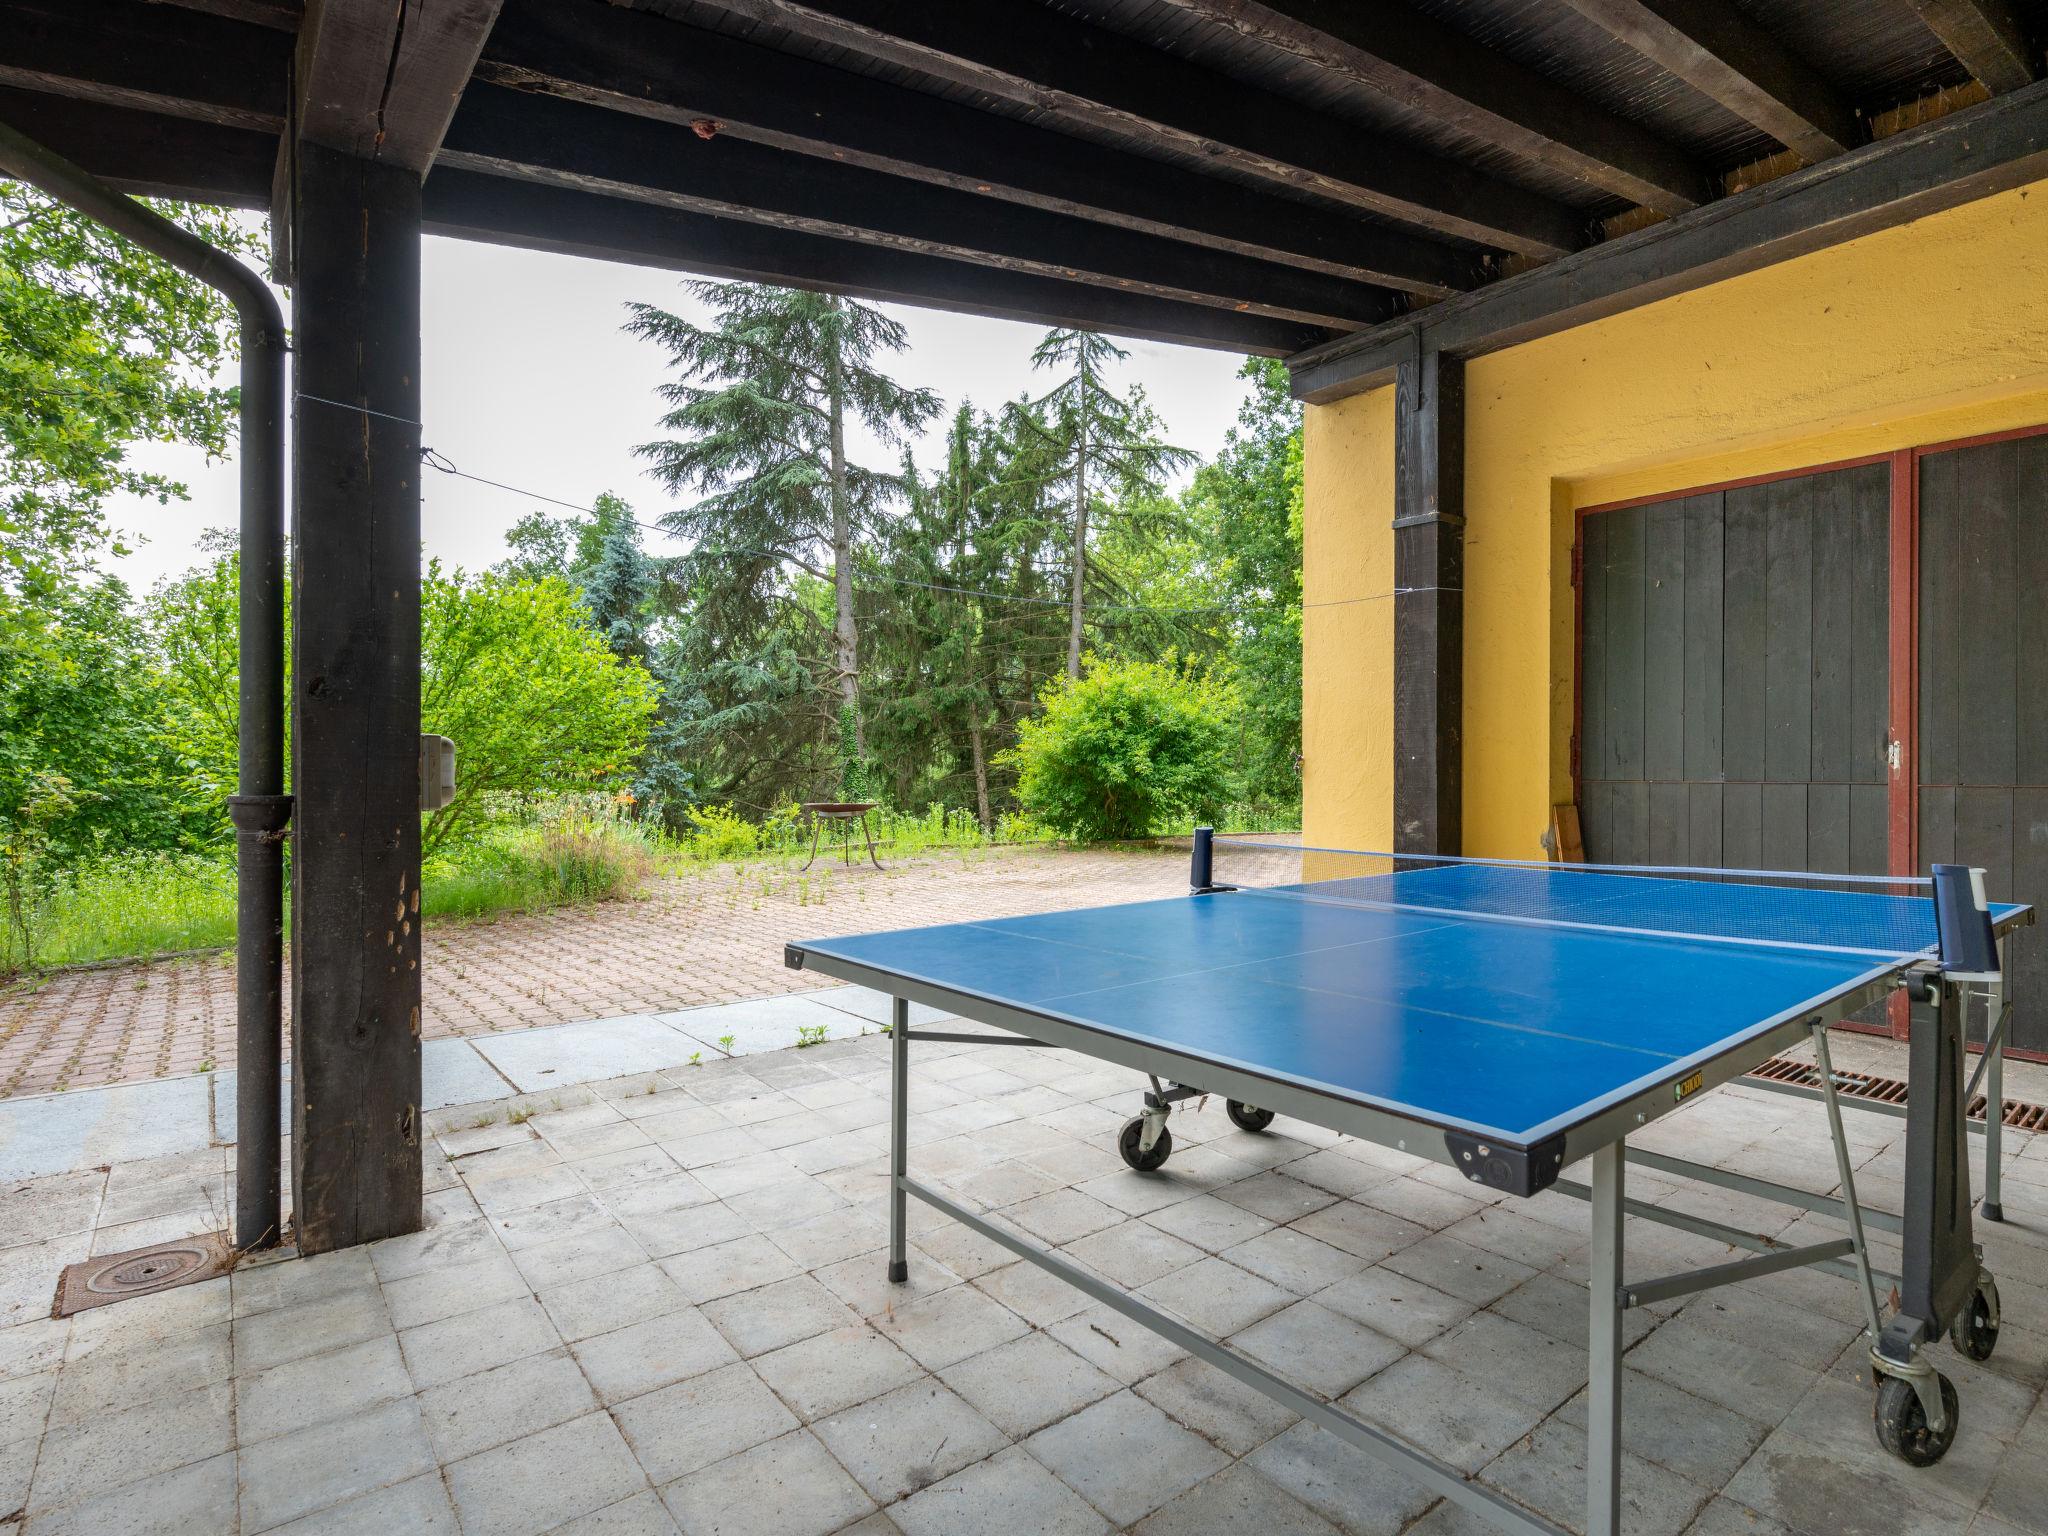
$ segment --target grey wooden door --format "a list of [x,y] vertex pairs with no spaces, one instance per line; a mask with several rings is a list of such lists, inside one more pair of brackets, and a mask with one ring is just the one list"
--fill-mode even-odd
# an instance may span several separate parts
[[1582,834],[1589,860],[1883,874],[1887,869],[1889,469],[1880,463],[1586,515],[1581,529],[1582,635],[1579,764]]
[[[2048,902],[2048,437],[2035,436],[1928,454],[1920,459],[1918,803],[1918,863],[1959,862],[1984,867],[1993,898]],[[2012,1045],[2048,1052],[2048,950],[2037,928],[2016,934],[2011,955],[2015,1012]]]

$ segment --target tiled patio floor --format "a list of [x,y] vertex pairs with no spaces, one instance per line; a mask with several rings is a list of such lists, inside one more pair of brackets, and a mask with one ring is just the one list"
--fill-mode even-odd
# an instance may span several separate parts
[[[782,948],[789,938],[1059,909],[1176,893],[1185,888],[1185,850],[1023,848],[886,857],[887,868],[846,867],[824,855],[808,873],[778,864],[718,868],[656,884],[644,899],[482,922],[430,923],[424,936],[422,1029],[429,1040],[621,1015],[656,1013],[820,985],[782,968]],[[32,991],[0,992],[0,1098],[232,1068],[235,1058],[232,956],[212,956],[57,973]]]
[[[3,1534],[263,1531],[926,1536],[1136,1531],[1152,1536],[1468,1533],[1477,1524],[1059,1283],[913,1203],[912,1284],[883,1279],[886,1041],[873,1035],[436,1114],[427,1231],[362,1250],[244,1267],[230,1277],[54,1322],[44,1317],[57,1267],[140,1222],[190,1232],[228,1205],[228,1148],[16,1185],[0,1209],[0,1530]],[[1285,1121],[1261,1138],[1232,1129],[1219,1103],[1175,1117],[1177,1154],[1160,1177],[1124,1171],[1110,1139],[1134,1104],[1134,1075],[1047,1050],[923,1044],[913,1049],[913,1169],[1084,1265],[1569,1526],[1580,1519],[1584,1208],[1560,1196],[1488,1202],[1447,1171]],[[1940,1466],[1915,1473],[1875,1448],[1851,1287],[1814,1273],[1776,1277],[1633,1315],[1625,1408],[1630,1533],[2007,1536],[2048,1530],[2048,1140],[2012,1139],[2004,1225],[1982,1233],[2005,1295],[2005,1336],[1989,1366],[1935,1350],[1963,1397],[1962,1438]],[[1832,1164],[1817,1106],[1736,1088],[1657,1128],[1651,1142],[1729,1167],[1825,1188]],[[1630,1170],[1631,1192],[1783,1232],[1786,1212]],[[1858,1113],[1849,1120],[1868,1192],[1897,1199],[1900,1121]],[[1719,1247],[1631,1221],[1631,1274],[1726,1258]]]

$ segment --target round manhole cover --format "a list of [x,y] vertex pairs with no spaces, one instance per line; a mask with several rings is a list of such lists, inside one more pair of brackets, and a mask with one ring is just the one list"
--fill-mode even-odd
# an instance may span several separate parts
[[83,1278],[86,1289],[93,1294],[112,1297],[165,1288],[175,1284],[211,1262],[214,1256],[210,1246],[194,1243],[169,1245],[145,1253],[116,1256],[88,1272]]

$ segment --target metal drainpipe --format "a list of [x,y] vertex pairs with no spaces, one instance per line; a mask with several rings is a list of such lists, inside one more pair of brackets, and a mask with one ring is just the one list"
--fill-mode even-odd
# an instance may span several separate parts
[[284,792],[283,643],[284,550],[283,439],[286,333],[281,309],[260,278],[241,263],[0,122],[0,169],[91,217],[230,298],[240,316],[242,369],[240,401],[239,792],[228,800],[238,844],[237,957],[237,1184],[234,1238],[238,1249],[270,1247],[281,1239],[280,1109],[283,937],[283,845],[292,802]]

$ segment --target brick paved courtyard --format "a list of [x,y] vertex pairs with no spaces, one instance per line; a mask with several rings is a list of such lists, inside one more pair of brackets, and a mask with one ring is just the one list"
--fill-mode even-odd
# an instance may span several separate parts
[[[434,1114],[426,1232],[315,1259],[254,1263],[218,1280],[53,1321],[45,1315],[60,1264],[127,1245],[140,1222],[201,1231],[231,1202],[233,1148],[76,1171],[12,1186],[0,1211],[0,1536],[425,1532],[493,1536],[1092,1536],[1118,1529],[1146,1536],[1476,1536],[1478,1525],[1339,1442],[964,1229],[913,1203],[910,1285],[884,1282],[887,1042],[870,1035]],[[1570,1528],[1580,1521],[1586,1210],[1553,1191],[1524,1203],[1467,1185],[1449,1170],[1283,1119],[1264,1137],[1236,1132],[1217,1103],[1175,1114],[1180,1149],[1161,1175],[1130,1174],[1111,1149],[1138,1077],[1053,1050],[921,1044],[912,1053],[912,1171],[1008,1226]],[[1977,1228],[2004,1291],[2005,1330],[1988,1365],[1933,1348],[1963,1397],[1962,1437],[1938,1467],[1914,1472],[1877,1450],[1852,1287],[1808,1270],[1632,1312],[1624,1404],[1627,1531],[1636,1536],[2037,1536],[2048,1532],[2048,1138],[2014,1135],[2007,1144],[2006,1225]],[[1639,1138],[1653,1147],[1825,1191],[1834,1166],[1818,1106],[1734,1087]],[[1631,1169],[1630,1194],[1805,1242],[1835,1233],[1838,1223]],[[1865,1195],[1896,1208],[1901,1122],[1858,1112],[1848,1125]],[[1728,1258],[1720,1245],[1631,1221],[1629,1273],[1640,1276]]]
[[[660,882],[641,900],[480,922],[430,924],[423,944],[423,1037],[465,1036],[601,1017],[654,1012],[816,987],[822,982],[784,969],[781,948],[790,939],[1113,902],[1185,889],[1184,850],[1102,850],[1020,848],[931,854],[876,870],[821,860],[806,874],[778,865],[727,867]],[[232,958],[221,956],[61,972],[32,992],[0,996],[0,1098],[230,1068],[235,1056]]]

